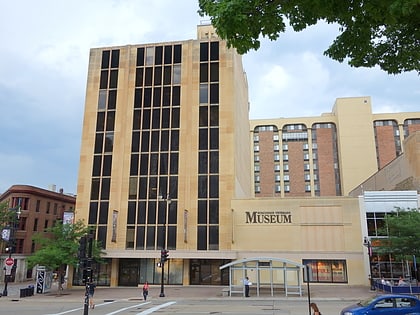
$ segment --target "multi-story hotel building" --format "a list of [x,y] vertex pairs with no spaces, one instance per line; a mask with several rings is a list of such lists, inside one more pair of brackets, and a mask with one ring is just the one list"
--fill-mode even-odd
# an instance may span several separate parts
[[[389,132],[380,126],[396,123],[400,134],[412,127],[420,115],[372,115],[369,97],[338,100],[332,114],[308,118],[249,121],[247,82],[240,56],[219,39],[210,25],[199,25],[196,40],[97,48],[91,50],[88,75],[75,219],[82,219],[94,229],[94,236],[104,246],[107,263],[96,268],[94,276],[99,285],[137,285],[146,281],[157,284],[161,282],[162,270],[158,265],[161,248],[169,249],[169,260],[165,265],[165,284],[217,284],[240,283],[237,277],[231,279],[227,264],[239,260],[250,278],[264,280],[258,270],[272,267],[280,261],[284,265],[292,261],[298,269],[303,264],[311,264],[313,282],[364,284],[368,278],[360,272],[364,267],[363,255],[364,251],[358,198],[343,196],[374,172],[392,156],[383,157],[382,148],[389,146],[389,139],[380,135]],[[274,281],[284,282],[281,272],[274,274]],[[392,143],[398,143],[392,130]],[[79,283],[77,271],[73,283]],[[393,155],[397,155],[400,148],[396,146]]]
[[338,98],[332,111],[317,117],[283,118],[275,119],[251,120],[251,126],[253,154],[254,185],[255,195],[262,197],[284,197],[345,196],[362,182],[400,155],[403,149],[402,141],[415,132],[420,130],[420,112],[383,114],[372,114],[370,97]]

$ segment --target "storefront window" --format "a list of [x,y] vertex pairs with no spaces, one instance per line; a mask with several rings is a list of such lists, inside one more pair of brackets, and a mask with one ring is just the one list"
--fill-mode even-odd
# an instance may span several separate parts
[[[344,260],[303,260],[302,262],[304,265],[309,267],[309,278],[310,282],[321,283],[348,283],[346,261]],[[305,272],[304,277],[304,281],[307,282],[308,280],[308,272]]]

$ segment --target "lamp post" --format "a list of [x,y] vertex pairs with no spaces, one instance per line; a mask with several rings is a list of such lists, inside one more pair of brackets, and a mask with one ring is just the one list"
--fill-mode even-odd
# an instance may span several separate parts
[[371,289],[370,287],[371,292],[376,290],[374,283],[373,275],[372,270],[371,260],[372,254],[372,245],[370,240],[368,237],[364,237],[363,244],[366,248],[367,246],[369,261],[369,270],[370,274],[369,277]]
[[165,207],[164,220],[163,225],[164,223],[163,232],[163,247],[161,251],[161,261],[160,259],[161,267],[161,289],[159,297],[165,297],[164,288],[164,266],[168,256],[168,252],[166,249],[167,242],[166,241],[166,226],[168,207],[169,207],[171,203],[171,199],[169,193],[168,193],[165,199],[161,196],[159,196],[159,199],[165,201]]
[[7,241],[8,245],[6,248],[6,253],[8,253],[8,258],[5,259],[4,263],[5,277],[4,281],[5,285],[1,296],[8,296],[8,283],[10,279],[11,274],[14,267],[14,260],[12,257],[12,252],[14,247],[15,237],[16,222],[20,219],[21,209],[20,205],[17,207],[9,209],[15,211],[15,215],[12,219],[11,226],[7,229],[3,229],[2,236],[3,240]]

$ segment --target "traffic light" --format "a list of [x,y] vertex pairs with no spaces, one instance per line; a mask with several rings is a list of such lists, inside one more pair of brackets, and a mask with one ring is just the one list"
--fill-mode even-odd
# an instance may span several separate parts
[[86,258],[87,241],[87,237],[86,236],[82,236],[79,241],[79,245],[78,256],[79,260],[82,260]]
[[169,252],[168,250],[164,249],[162,250],[161,251],[161,262],[166,262],[168,260]]

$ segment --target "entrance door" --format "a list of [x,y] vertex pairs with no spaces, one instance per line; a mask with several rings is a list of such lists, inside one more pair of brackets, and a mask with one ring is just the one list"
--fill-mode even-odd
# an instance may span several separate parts
[[119,271],[119,280],[118,282],[120,286],[137,286],[139,282],[139,267],[138,260],[126,259],[122,259],[120,260]]

